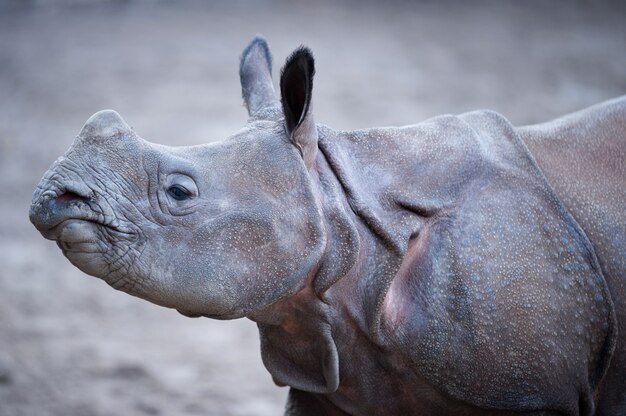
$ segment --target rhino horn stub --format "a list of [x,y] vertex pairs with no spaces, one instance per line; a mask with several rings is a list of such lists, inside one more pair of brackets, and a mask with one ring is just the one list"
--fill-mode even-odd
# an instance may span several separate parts
[[111,137],[116,135],[130,132],[131,128],[115,110],[102,110],[91,116],[86,122],[79,135],[85,137],[92,137],[96,136],[101,137]]

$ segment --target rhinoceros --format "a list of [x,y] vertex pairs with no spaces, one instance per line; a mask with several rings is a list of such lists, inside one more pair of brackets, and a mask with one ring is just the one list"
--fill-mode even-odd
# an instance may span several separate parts
[[224,141],[191,147],[167,147],[142,140],[115,111],[99,111],[88,120],[66,153],[53,163],[34,192],[29,218],[45,238],[54,240],[71,263],[115,288],[186,315],[226,319],[247,317],[259,325],[262,361],[277,385],[290,387],[285,415],[625,415],[626,406],[626,97],[618,98],[544,124],[514,128],[501,114],[486,110],[437,117],[406,127],[340,131],[315,123],[312,108],[314,60],[309,48],[300,47],[287,59],[280,76],[280,100],[276,97],[271,78],[271,55],[265,39],[256,36],[240,56],[240,80],[249,118],[244,128]]

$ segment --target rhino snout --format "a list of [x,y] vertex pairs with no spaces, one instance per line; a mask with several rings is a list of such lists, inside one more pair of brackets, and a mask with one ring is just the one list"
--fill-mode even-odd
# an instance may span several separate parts
[[67,219],[72,218],[76,218],[84,208],[83,206],[87,204],[88,199],[87,197],[71,191],[65,191],[56,196],[48,192],[43,193],[39,199],[32,202],[29,214],[30,220],[37,229],[45,238],[54,239],[50,232],[61,223]]
[[30,208],[29,214],[30,220],[37,229],[45,238],[58,241],[64,237],[75,238],[79,236],[71,236],[70,230],[77,229],[76,225],[64,231],[70,220],[75,220],[74,224],[81,221],[90,223],[94,226],[104,226],[127,234],[130,230],[124,230],[117,220],[104,214],[92,196],[87,196],[85,192],[81,192],[70,190],[55,191],[49,190],[36,195]]

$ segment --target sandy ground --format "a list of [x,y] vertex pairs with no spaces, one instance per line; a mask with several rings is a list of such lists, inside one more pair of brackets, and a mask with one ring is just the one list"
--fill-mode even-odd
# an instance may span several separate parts
[[237,76],[238,55],[255,33],[262,33],[270,40],[278,69],[289,51],[303,42],[313,48],[317,61],[314,100],[317,121],[341,129],[414,123],[439,113],[457,113],[477,108],[492,108],[519,124],[538,122],[626,93],[626,3],[546,1],[510,2],[482,1],[472,6],[447,2],[389,2],[383,7],[374,2],[290,4],[276,1],[221,1],[209,3],[142,1],[93,2],[64,0],[36,1],[0,0],[0,297],[0,416],[181,415],[281,415],[287,389],[275,387],[261,363],[255,325],[247,320],[225,322],[187,318],[116,291],[70,266],[53,242],[43,240],[27,220],[31,192],[50,163],[65,151],[85,120],[98,109],[115,108],[145,139],[166,144],[194,144],[224,138],[242,126],[246,119]]

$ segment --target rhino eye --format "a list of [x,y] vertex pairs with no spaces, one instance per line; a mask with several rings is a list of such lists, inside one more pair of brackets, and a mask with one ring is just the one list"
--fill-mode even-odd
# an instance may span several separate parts
[[192,195],[190,191],[188,189],[181,185],[175,184],[177,185],[173,185],[168,188],[167,193],[174,199],[179,201],[187,199],[191,197]]

